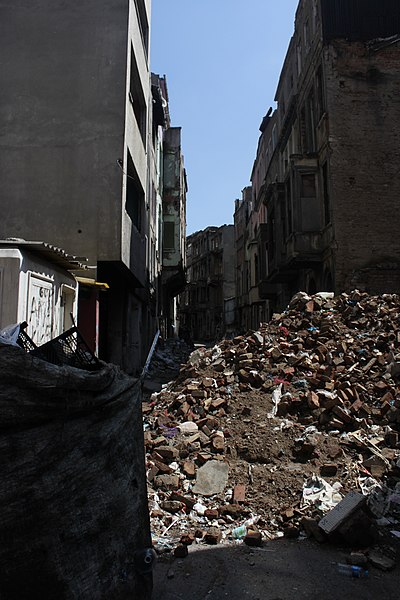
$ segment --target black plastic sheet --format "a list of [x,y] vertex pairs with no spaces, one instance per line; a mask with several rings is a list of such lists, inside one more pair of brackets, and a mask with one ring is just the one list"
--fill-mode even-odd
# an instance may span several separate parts
[[140,385],[113,365],[105,364],[97,373],[64,366],[59,367],[33,357],[17,347],[0,345],[0,600],[7,600],[52,600],[89,599],[98,600],[149,599],[151,594],[151,574],[140,574],[134,558],[151,545],[147,503]]

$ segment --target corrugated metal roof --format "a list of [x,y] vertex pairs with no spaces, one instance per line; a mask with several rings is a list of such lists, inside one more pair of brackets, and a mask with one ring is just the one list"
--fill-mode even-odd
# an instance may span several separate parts
[[25,249],[35,254],[37,254],[45,258],[52,263],[67,270],[82,270],[87,268],[83,263],[87,260],[86,258],[78,257],[68,254],[62,249],[42,241],[29,241],[17,238],[10,238],[5,240],[0,240],[0,248],[8,248],[12,247],[21,249]]

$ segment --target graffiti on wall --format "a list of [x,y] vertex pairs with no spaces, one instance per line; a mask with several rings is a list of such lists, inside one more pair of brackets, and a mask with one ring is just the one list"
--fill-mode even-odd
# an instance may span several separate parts
[[29,278],[28,293],[27,320],[28,324],[28,333],[36,344],[40,345],[48,341],[52,338],[53,317],[53,285],[51,281],[44,280],[31,274]]

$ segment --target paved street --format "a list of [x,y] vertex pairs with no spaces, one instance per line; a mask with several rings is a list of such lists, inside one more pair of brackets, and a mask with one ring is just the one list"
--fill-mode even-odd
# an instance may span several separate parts
[[307,540],[295,541],[280,540],[268,543],[262,548],[251,549],[243,545],[235,547],[205,547],[189,548],[189,556],[185,559],[176,559],[171,562],[159,562],[155,568],[153,600],[241,600],[293,600],[297,599],[312,600],[399,600],[400,570],[398,565],[394,571],[387,573],[372,569],[367,579],[353,579],[338,573],[337,563],[345,559],[346,551],[326,545],[317,545]]

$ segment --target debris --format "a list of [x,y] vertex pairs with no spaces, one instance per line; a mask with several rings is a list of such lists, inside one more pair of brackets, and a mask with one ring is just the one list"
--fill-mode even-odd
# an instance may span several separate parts
[[228,465],[223,462],[212,460],[210,460],[202,467],[197,472],[196,484],[193,489],[193,493],[211,497],[212,495],[222,493],[228,482]]
[[246,487],[244,484],[238,484],[234,487],[233,496],[233,502],[236,503],[241,503],[245,501]]
[[371,565],[383,571],[389,571],[395,569],[396,563],[394,559],[388,556],[386,556],[382,553],[374,549],[368,552],[368,560]]
[[354,578],[363,578],[368,576],[368,570],[366,570],[362,567],[348,564],[338,563],[337,568],[338,566],[338,572],[343,575]]
[[360,552],[352,552],[348,558],[347,559],[347,563],[356,566],[358,566],[366,568],[368,565],[368,559],[366,555]]
[[207,532],[204,537],[204,539],[205,543],[211,545],[215,545],[219,543],[221,539],[221,532],[218,528],[214,527],[211,527]]
[[[370,296],[362,291],[334,296],[330,293],[296,294],[285,311],[255,332],[222,341],[212,349],[198,348],[187,361],[180,344],[165,345],[160,365],[167,365],[170,373],[175,360],[175,377],[151,396],[145,416],[149,498],[154,530],[158,533],[170,525],[171,514],[162,503],[183,498],[184,516],[169,530],[177,544],[184,533],[199,531],[201,541],[209,529],[217,525],[223,543],[237,543],[232,534],[252,513],[261,515],[259,530],[264,538],[295,537],[301,529],[309,536],[321,542],[331,538],[317,523],[328,523],[327,530],[351,545],[361,538],[357,526],[366,531],[363,540],[373,540],[374,526],[395,532],[400,529],[400,386],[396,366],[400,361],[400,298],[396,295]],[[357,509],[343,520],[334,517],[334,508],[350,491],[364,496],[372,517]],[[218,484],[214,486],[214,468],[223,470],[216,478]],[[203,479],[204,467],[212,471]]]
[[242,525],[238,527],[237,527],[232,530],[232,535],[234,539],[243,539],[247,534],[247,529],[246,525]]
[[322,478],[317,476],[313,476],[306,481],[303,488],[303,503],[307,505],[311,504],[315,505],[324,512],[329,510],[337,505],[341,501],[342,497],[338,491],[342,486],[338,482],[332,486]]
[[198,430],[198,425],[195,423],[191,421],[181,423],[177,428],[181,431],[180,432],[186,435],[190,435],[196,433]]
[[319,527],[325,531],[325,533],[329,534],[333,532],[360,507],[365,503],[366,497],[357,492],[351,491],[319,522]]
[[174,550],[174,556],[177,558],[184,558],[188,556],[188,546],[183,544],[179,544]]
[[326,539],[321,529],[320,529],[316,520],[312,518],[308,517],[302,517],[300,524],[307,536],[307,537],[312,538],[321,543],[325,542]]
[[253,530],[249,530],[245,536],[243,541],[246,545],[256,547],[260,547],[262,544],[262,536],[260,532],[258,531]]

